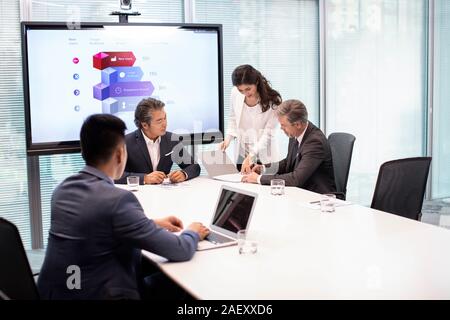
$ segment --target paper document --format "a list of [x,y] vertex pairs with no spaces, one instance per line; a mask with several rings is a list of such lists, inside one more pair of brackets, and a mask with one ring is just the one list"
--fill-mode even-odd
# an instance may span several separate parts
[[340,199],[336,199],[335,207],[336,205],[336,207],[345,206],[352,205],[353,203],[349,201],[345,201]]
[[[316,200],[318,201],[306,202],[299,202],[300,206],[316,210],[320,210],[320,200]],[[336,198],[335,207],[348,206],[353,204],[353,203],[349,201],[344,201]]]
[[170,188],[181,187],[185,187],[190,186],[190,183],[187,181],[179,182],[175,183],[171,182],[169,178],[165,178],[163,182],[161,184],[157,185],[162,188]]
[[243,176],[239,173],[236,173],[232,174],[227,174],[223,175],[215,176],[212,178],[214,179],[227,182],[232,182],[237,183],[241,182]]

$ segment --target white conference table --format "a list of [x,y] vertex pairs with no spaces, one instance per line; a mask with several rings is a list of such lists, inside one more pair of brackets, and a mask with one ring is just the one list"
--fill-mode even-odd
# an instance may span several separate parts
[[258,192],[258,198],[249,229],[258,242],[258,252],[253,255],[239,255],[236,246],[197,252],[190,262],[172,263],[148,252],[143,253],[154,260],[165,273],[195,297],[201,299],[411,299],[450,299],[450,231],[445,229],[403,218],[357,205],[338,206],[335,213],[323,213],[308,207],[305,203],[319,199],[320,195],[297,188],[286,188],[284,196],[270,196],[270,187],[238,183],[228,183],[200,177],[175,186],[140,186],[136,194],[148,217],[153,218],[175,215],[182,219],[186,227],[191,221],[199,221],[209,225],[221,184]]

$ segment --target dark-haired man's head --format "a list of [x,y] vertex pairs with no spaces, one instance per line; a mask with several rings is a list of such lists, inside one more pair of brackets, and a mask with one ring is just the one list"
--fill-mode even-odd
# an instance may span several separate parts
[[118,179],[123,173],[127,157],[126,148],[124,138],[126,127],[125,123],[121,119],[109,114],[96,114],[88,117],[83,124],[80,133],[80,140],[82,156],[87,165],[95,167],[103,171],[109,176],[114,179]]
[[136,126],[143,131],[146,136],[150,139],[155,140],[160,136],[165,135],[167,128],[167,118],[166,113],[164,109],[165,104],[157,99],[152,98],[148,98],[140,101],[135,111],[135,119],[134,121]]

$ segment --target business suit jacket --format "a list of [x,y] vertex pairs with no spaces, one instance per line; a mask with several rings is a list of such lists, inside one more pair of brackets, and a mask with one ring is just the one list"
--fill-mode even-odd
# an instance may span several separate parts
[[272,179],[284,179],[286,186],[295,186],[315,192],[324,194],[336,191],[333,168],[331,150],[326,137],[321,130],[309,122],[300,146],[297,148],[297,139],[290,138],[287,157],[280,162],[271,164],[269,168],[278,168],[275,174],[266,174],[262,175],[260,180],[261,184],[269,185]]
[[[140,253],[141,249],[150,251],[173,261],[182,261],[189,260],[195,252],[199,238],[197,233],[188,230],[177,236],[156,225],[153,221],[146,217],[140,204],[132,192],[115,187],[112,180],[102,172],[92,167],[86,166],[83,170],[62,182],[54,191],[51,203],[51,223],[45,260],[38,279],[38,288],[42,299],[139,299],[137,279],[139,275]],[[66,283],[71,273],[67,273],[67,268],[72,265],[78,266],[80,270],[81,289],[69,290]]]
[[[165,135],[161,136],[160,149],[160,159],[156,171],[161,171],[168,175],[174,162],[178,164],[180,168],[186,172],[189,180],[200,175],[200,167],[194,160],[184,149],[182,144],[179,140],[179,136],[167,131]],[[140,184],[144,184],[144,176],[156,170],[153,167],[146,143],[142,131],[139,129],[126,135],[125,139],[128,153],[128,157],[124,173],[121,178],[116,181],[118,183],[126,184],[126,178],[129,176],[140,176]],[[174,152],[168,156],[164,156],[170,152]]]

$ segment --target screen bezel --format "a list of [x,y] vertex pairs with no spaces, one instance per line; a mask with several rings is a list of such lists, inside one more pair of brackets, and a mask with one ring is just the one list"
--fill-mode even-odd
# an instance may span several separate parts
[[[79,140],[42,143],[33,143],[32,138],[31,110],[29,89],[28,60],[28,49],[27,30],[35,29],[52,30],[69,30],[74,28],[63,22],[21,22],[22,63],[25,118],[26,150],[28,156],[70,153],[76,153],[81,151]],[[121,26],[125,27],[130,26],[157,26],[155,27],[168,26],[186,28],[212,30],[216,31],[218,35],[218,66],[219,117],[219,132],[206,132],[182,135],[184,141],[190,141],[190,144],[204,144],[215,143],[223,141],[224,125],[224,105],[223,82],[223,36],[221,24],[196,24],[174,23],[126,23],[100,22],[96,23],[88,22],[82,22],[76,25],[78,29],[101,28],[105,26]]]
[[233,238],[236,239],[237,237],[237,232],[233,232],[224,228],[218,226],[213,224],[215,217],[217,213],[217,209],[224,190],[246,195],[254,198],[251,209],[246,226],[246,229],[248,229],[250,224],[255,207],[258,194],[253,192],[236,188],[231,187],[226,185],[222,185],[220,189],[219,193],[211,220],[210,225],[211,230],[213,230]]

